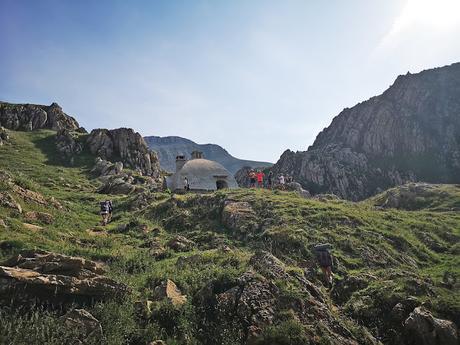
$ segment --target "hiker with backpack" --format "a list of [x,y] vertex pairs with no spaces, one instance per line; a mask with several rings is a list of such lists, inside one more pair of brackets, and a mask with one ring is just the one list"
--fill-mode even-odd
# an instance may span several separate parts
[[107,223],[111,221],[112,218],[113,206],[112,202],[110,200],[106,200],[101,202],[100,203],[100,214],[102,218],[101,224],[104,226],[108,224]]
[[330,250],[332,249],[332,245],[328,243],[324,244],[319,244],[314,247],[315,252],[317,261],[324,275],[326,281],[331,287],[333,282],[332,274],[332,270],[333,260]]

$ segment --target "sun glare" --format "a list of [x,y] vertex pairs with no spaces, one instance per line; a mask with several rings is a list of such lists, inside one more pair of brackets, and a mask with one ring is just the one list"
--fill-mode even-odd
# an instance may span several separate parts
[[440,31],[449,30],[458,25],[460,25],[460,0],[408,0],[405,6],[396,21],[393,28],[393,33],[397,33],[415,25],[419,26],[423,26],[429,29]]

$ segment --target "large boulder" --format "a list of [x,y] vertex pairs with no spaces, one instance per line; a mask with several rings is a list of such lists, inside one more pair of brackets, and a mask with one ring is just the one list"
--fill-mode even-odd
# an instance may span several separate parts
[[116,194],[125,195],[133,193],[136,189],[136,186],[132,183],[132,179],[127,175],[119,176],[121,175],[109,175],[102,179],[103,184],[97,189],[97,193],[108,194]]
[[93,173],[98,176],[117,175],[121,174],[123,169],[123,163],[121,162],[117,162],[113,163],[109,161],[103,159],[99,157],[97,157],[95,161],[95,164],[91,171]]
[[30,104],[15,104],[3,102],[0,102],[0,125],[8,129],[15,130],[21,130],[30,131],[40,129],[47,129],[60,130],[64,129],[73,130],[77,130],[80,128],[78,122],[72,117],[63,112],[61,107],[57,103],[53,103],[49,106]]
[[56,137],[56,144],[57,150],[61,156],[62,159],[73,165],[74,161],[74,157],[81,152],[83,147],[77,140],[77,135],[73,132],[71,132],[67,129],[62,129],[57,132]]
[[148,176],[159,177],[160,173],[160,166],[156,153],[150,150],[141,135],[132,129],[124,128],[110,130],[106,129],[96,129],[91,132],[88,138],[87,143],[91,152],[103,159],[109,160],[120,159],[124,165],[133,169],[137,170],[143,174]]
[[433,317],[431,313],[422,307],[416,307],[414,310],[404,322],[404,330],[408,345],[459,345],[458,331],[457,327],[453,322]]
[[103,333],[101,323],[90,313],[84,309],[73,309],[65,314],[61,319],[66,327],[76,333],[78,339],[75,339],[77,344],[85,344],[90,343],[91,340],[101,340]]
[[185,295],[183,295],[179,289],[173,281],[168,279],[158,284],[154,289],[153,296],[155,300],[162,300],[166,299],[175,306],[180,306],[186,303],[187,299]]
[[249,174],[251,170],[253,170],[254,169],[248,166],[246,166],[241,168],[235,173],[234,177],[237,182],[239,187],[248,188],[250,187],[250,181]]
[[45,251],[24,251],[4,263],[0,268],[0,299],[10,302],[23,304],[38,301],[57,305],[68,303],[86,303],[124,295],[129,290],[126,286],[102,275],[104,271],[103,267],[98,263],[78,257],[74,257]]
[[0,192],[0,206],[14,210],[20,213],[22,213],[22,209],[21,205],[17,202],[9,192]]

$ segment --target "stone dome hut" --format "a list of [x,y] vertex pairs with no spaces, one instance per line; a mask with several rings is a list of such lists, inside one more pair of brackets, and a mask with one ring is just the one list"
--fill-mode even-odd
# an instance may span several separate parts
[[191,191],[212,191],[225,188],[229,188],[233,189],[238,188],[237,182],[229,171],[220,164],[214,161],[204,159],[202,152],[194,151],[192,154],[192,159],[188,160],[182,155],[178,155],[176,158],[176,172],[171,176],[167,177],[166,182],[168,188],[173,191],[177,191],[184,190],[185,177],[187,177]]

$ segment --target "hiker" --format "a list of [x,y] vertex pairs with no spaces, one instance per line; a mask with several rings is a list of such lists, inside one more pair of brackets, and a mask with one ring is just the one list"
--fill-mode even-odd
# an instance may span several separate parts
[[255,188],[256,179],[256,175],[254,171],[255,170],[251,170],[249,173],[250,183],[250,188]]
[[318,263],[324,275],[325,279],[328,284],[332,286],[332,269],[333,259],[330,251],[333,246],[327,243],[325,244],[319,244],[314,247],[314,249]]
[[285,186],[285,178],[283,174],[280,174],[278,178],[279,184],[282,190],[284,190]]
[[263,188],[263,182],[265,174],[260,170],[257,173],[257,178],[258,186],[259,188]]
[[107,200],[100,202],[100,214],[102,218],[101,224],[104,226],[111,220],[113,208],[112,204],[110,200]]
[[270,189],[272,189],[273,179],[273,172],[270,170],[267,177],[267,187]]
[[189,191],[190,189],[190,187],[189,182],[187,177],[184,177],[184,189],[185,191]]

